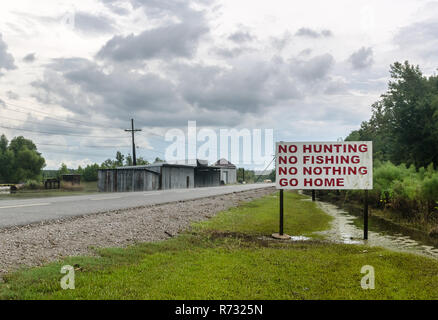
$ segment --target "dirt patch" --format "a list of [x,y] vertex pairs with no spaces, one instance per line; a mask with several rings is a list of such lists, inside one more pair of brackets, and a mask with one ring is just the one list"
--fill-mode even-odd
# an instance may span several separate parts
[[68,219],[4,229],[0,229],[0,274],[13,270],[21,266],[37,266],[61,259],[67,256],[90,255],[96,254],[91,247],[123,247],[136,243],[163,240],[176,235],[181,231],[189,227],[191,223],[207,219],[219,212],[242,203],[276,192],[274,187],[268,187],[263,189],[259,189],[187,201],[164,204],[124,210],[120,210]]

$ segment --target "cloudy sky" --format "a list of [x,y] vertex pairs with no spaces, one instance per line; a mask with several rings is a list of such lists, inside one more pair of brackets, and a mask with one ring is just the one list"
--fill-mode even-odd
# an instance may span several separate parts
[[407,60],[420,66],[425,74],[433,74],[438,65],[438,2],[415,0],[344,1],[226,0],[117,0],[47,1],[17,0],[0,2],[0,132],[11,138],[20,134],[32,139],[46,158],[47,168],[57,168],[62,161],[72,167],[106,160],[120,150],[126,154],[130,152],[130,135],[124,131],[132,117],[143,131],[137,135],[138,155],[148,159],[162,156],[167,145],[162,136],[169,128],[185,128],[189,120],[197,121],[198,128],[273,128],[275,140],[298,141],[328,141],[344,137],[370,116],[370,106],[386,89],[389,65],[394,62]]

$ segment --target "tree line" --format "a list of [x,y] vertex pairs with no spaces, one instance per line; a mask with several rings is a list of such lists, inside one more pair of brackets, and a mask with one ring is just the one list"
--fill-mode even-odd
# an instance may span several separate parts
[[417,168],[426,167],[431,164],[436,168],[438,162],[438,76],[434,75],[428,77],[423,75],[419,67],[411,64],[407,61],[403,63],[397,62],[390,66],[390,73],[391,77],[386,93],[382,94],[380,99],[372,105],[372,117],[367,121],[362,122],[360,129],[351,132],[345,141],[373,141],[374,160],[389,161],[397,165],[404,163],[408,166],[413,165]]
[[[422,225],[438,222],[437,206],[438,194],[438,173],[437,169],[438,161],[438,75],[424,76],[418,66],[412,65],[407,60],[403,63],[397,62],[390,66],[390,78],[387,91],[371,106],[372,110],[371,118],[367,121],[362,122],[360,128],[351,132],[345,140],[350,141],[373,141],[374,167],[374,188],[370,193],[372,204],[376,207],[394,209],[403,217],[417,222]],[[346,195],[361,197],[357,191],[349,191]]]
[[[114,159],[109,158],[107,159],[99,165],[98,163],[90,164],[83,168],[79,165],[77,169],[69,169],[66,164],[62,163],[60,168],[56,173],[58,178],[65,174],[80,174],[83,180],[88,182],[91,181],[98,181],[98,169],[108,169],[126,166],[133,166],[133,160],[130,154],[126,155],[126,156],[119,151],[117,151]],[[136,159],[137,165],[147,165],[151,164],[150,162],[141,157]],[[165,161],[157,157],[156,157],[153,163],[163,162]]]
[[[96,163],[88,165],[83,168],[80,166],[76,169],[70,169],[63,162],[58,170],[42,170],[46,165],[46,161],[40,152],[38,152],[37,147],[33,141],[22,136],[15,137],[10,142],[3,133],[0,137],[0,184],[33,183],[31,184],[39,183],[45,178],[59,178],[64,174],[71,174],[73,173],[82,175],[84,181],[97,181],[99,169],[103,169],[114,168],[124,166],[133,166],[132,156],[129,154],[125,156],[118,150],[114,159],[108,159],[100,164]],[[140,156],[137,160],[137,165],[147,165],[151,163]],[[155,157],[154,163],[159,162],[164,162],[159,157]]]

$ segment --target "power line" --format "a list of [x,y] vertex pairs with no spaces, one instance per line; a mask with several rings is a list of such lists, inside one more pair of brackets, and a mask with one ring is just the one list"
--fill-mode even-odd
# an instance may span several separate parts
[[126,139],[126,137],[119,137],[101,136],[87,135],[68,133],[62,133],[50,132],[40,131],[14,127],[2,126],[0,124],[0,128],[2,128],[12,130],[30,132],[44,134],[52,135],[67,136],[85,137],[94,138],[98,138],[117,139]]
[[[29,120],[18,119],[4,116],[3,116],[0,118],[14,121],[18,121],[26,123],[31,123],[46,126],[46,124],[45,123]],[[48,124],[48,125],[60,128],[78,129],[77,125],[76,127],[60,125],[52,124]]]
[[66,150],[67,151],[55,150],[48,150],[50,151],[44,150],[40,150],[41,153],[47,153],[64,154],[73,155],[71,154],[77,155],[90,156],[101,157],[105,157],[105,155],[93,153],[83,152],[74,152]]
[[35,142],[36,145],[48,146],[52,146],[69,148],[73,148],[77,147],[84,148],[122,148],[128,148],[130,147],[124,146],[108,146],[90,145],[69,145],[55,144],[43,143],[39,143]]
[[[36,133],[50,134],[57,135],[76,136],[81,137],[84,135],[80,135],[72,133],[59,133],[51,132],[51,133],[40,131],[20,128],[3,126],[0,126],[0,127],[14,130],[31,132]],[[79,147],[88,148],[129,148],[126,146],[111,146],[91,145],[84,145],[86,146],[81,146]],[[38,145],[51,146],[64,147],[68,148],[73,147],[78,147],[78,145],[69,145],[55,144],[41,143],[37,143]],[[86,135],[86,137],[112,138],[113,139],[123,139],[125,138],[119,137],[96,136]],[[9,120],[25,122],[25,120],[18,119],[7,117],[1,117]],[[26,120],[26,122],[38,124],[40,124],[40,123],[33,121]],[[61,128],[71,128],[73,129],[75,127],[59,126]],[[164,154],[163,152],[159,152],[157,153]]]
[[[75,119],[66,120],[56,119],[58,121],[62,121],[70,123],[73,122],[77,122],[81,123],[88,124],[88,126],[105,128],[110,129],[116,129],[113,127],[103,126],[100,124],[98,124],[87,121]],[[23,109],[26,110],[30,110],[30,111],[46,115],[52,116],[52,113],[50,113],[42,111],[27,107],[21,106],[16,105],[9,102],[3,102],[7,105],[9,105],[15,108]]]
[[[44,115],[44,119],[46,119],[58,122],[64,122],[70,124],[75,124],[70,121],[56,118],[50,117]],[[29,112],[21,111],[12,109],[8,106],[5,107],[10,111],[27,115],[29,115]],[[76,124],[77,126],[92,127],[94,127],[93,128],[97,126],[95,126],[80,124]],[[107,127],[103,127],[103,128],[108,129]]]
[[[56,121],[67,122],[65,123],[72,124],[71,121],[75,121],[83,123],[88,123],[88,125],[86,124],[81,124],[82,126],[91,127],[95,128],[96,127],[108,129],[120,129],[120,128],[104,126],[98,124],[76,119],[66,120],[61,119],[52,117],[45,116],[45,119],[50,119]],[[4,102],[7,108],[11,111],[20,113],[25,114],[29,114],[26,112],[15,110],[10,109],[8,106],[9,105],[13,106],[15,108],[30,110],[34,112],[40,113],[46,115],[51,115],[53,114],[41,111],[26,107],[20,106],[15,105],[9,102]],[[151,135],[164,139],[164,135],[157,134],[153,132],[147,131],[149,132],[143,132],[147,135]],[[21,120],[15,119],[10,118],[12,120],[23,121],[25,120]],[[185,142],[186,147],[188,144],[188,142]],[[32,121],[27,121],[30,122]],[[150,138],[152,137],[147,137]],[[161,141],[164,142],[166,141]]]
[[[263,171],[264,173],[267,169],[272,163],[276,158],[275,156],[274,156],[270,163],[267,165]],[[262,175],[259,175],[258,179],[257,177],[256,183],[257,183]]]
[[[106,157],[105,155],[101,154],[85,152],[78,151],[72,150],[65,150],[65,151],[57,149],[58,150],[48,150],[44,148],[43,149],[39,148],[38,148],[40,152],[45,153],[49,153],[66,154],[73,155],[71,154],[78,155],[92,156],[99,157]],[[156,150],[150,150],[146,149],[146,150],[151,152],[151,153],[164,155],[164,153],[160,151]],[[37,146],[40,145],[44,145],[42,144],[37,144]]]
[[[14,105],[5,102],[5,104],[6,108],[10,111],[28,115],[30,113],[26,112],[12,109],[7,105],[11,105],[15,108],[31,109],[30,108],[21,107]],[[70,124],[74,124],[70,122],[73,121],[81,121],[73,119],[69,121],[67,120],[46,116],[44,116],[44,119],[47,119],[58,122],[64,122]],[[117,130],[121,128],[103,126],[94,124],[90,125],[84,124],[77,124],[80,126],[90,127],[95,128],[95,127],[109,129],[115,129]],[[37,124],[42,124],[35,121],[27,120],[23,120],[14,118],[6,117],[3,116],[2,118],[18,121],[27,122]],[[164,136],[153,132],[143,132],[147,135],[152,135],[160,138],[164,138]],[[75,128],[77,127],[63,126],[59,125],[55,125],[49,124],[52,126],[56,126],[68,128]],[[32,111],[44,114],[44,115],[49,113],[37,111],[31,108]],[[151,137],[146,137],[149,138],[153,138]],[[159,142],[163,142],[165,141],[161,141]]]
[[[35,142],[35,145],[40,146],[38,145],[44,146],[48,146],[70,148],[80,147],[81,148],[106,148],[121,149],[130,148],[130,146],[119,146],[121,145],[115,146],[109,146],[89,145],[65,145],[59,144],[41,143]],[[158,153],[164,155],[165,155],[165,153],[154,149],[150,149],[142,148],[142,152],[146,152],[144,151]],[[74,151],[75,150],[71,151],[74,152]]]
[[[6,119],[14,121],[19,121],[25,123],[31,123],[35,124],[42,125],[42,123],[36,121],[19,119],[15,118],[8,117],[2,116],[3,119]],[[48,124],[51,126],[59,127],[61,128],[65,128],[76,129],[77,127],[66,126],[53,124]],[[152,132],[148,132],[145,134],[150,135],[154,135],[154,136],[163,138],[163,136]],[[44,118],[47,119],[51,119],[55,121],[62,121],[70,124],[70,122],[54,118],[46,117]],[[11,111],[20,113],[28,115],[27,114],[29,113],[15,110],[9,110]],[[158,142],[165,142],[166,141],[162,141],[154,140]],[[113,127],[113,129],[121,129],[119,128]],[[145,137],[148,138],[154,138],[152,137]]]

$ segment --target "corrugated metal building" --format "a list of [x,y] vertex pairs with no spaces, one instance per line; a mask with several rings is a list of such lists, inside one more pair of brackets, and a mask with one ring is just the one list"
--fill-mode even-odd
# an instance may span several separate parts
[[198,160],[194,165],[180,164],[158,163],[142,166],[121,167],[114,169],[101,169],[98,173],[98,190],[101,192],[117,192],[140,191],[175,189],[220,186],[220,168],[209,166],[204,162]]
[[138,166],[136,167],[131,167],[111,169],[102,169],[98,171],[98,189],[100,192],[137,191],[143,191],[156,190],[159,188],[160,174],[143,166]]
[[220,178],[222,183],[225,184],[232,184],[237,182],[237,167],[233,164],[227,160],[222,158],[215,163],[215,166],[220,168]]

